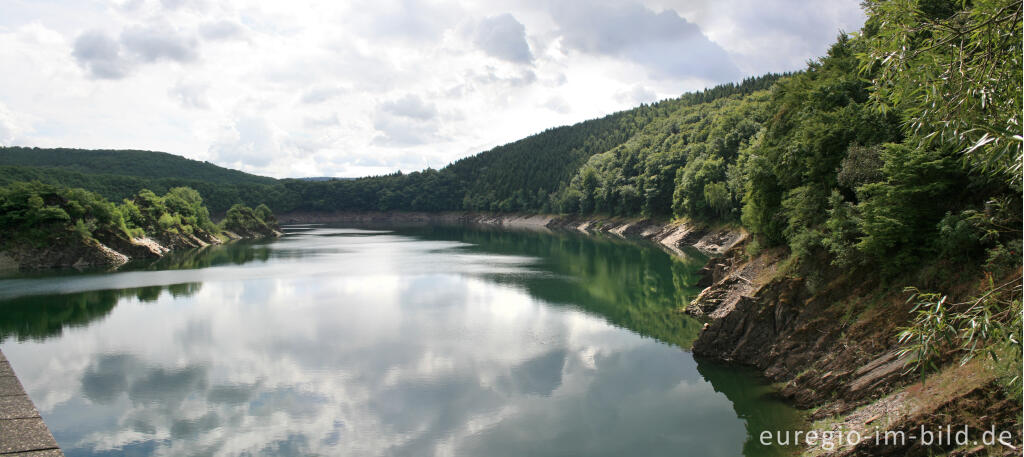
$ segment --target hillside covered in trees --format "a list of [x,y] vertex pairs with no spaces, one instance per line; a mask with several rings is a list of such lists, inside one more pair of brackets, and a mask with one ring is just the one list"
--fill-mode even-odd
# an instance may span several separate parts
[[175,187],[162,196],[145,189],[119,203],[110,202],[100,195],[80,188],[69,188],[34,182],[20,182],[0,187],[0,256],[0,268],[35,269],[57,267],[86,267],[119,265],[131,259],[159,258],[172,249],[201,247],[239,238],[258,238],[279,235],[276,218],[264,204],[254,209],[240,204],[234,205],[220,224],[214,224],[199,192],[187,187]]
[[781,75],[770,74],[735,84],[729,84],[569,126],[558,127],[456,162],[442,169],[353,179],[324,180],[292,179],[275,180],[159,152],[27,148],[17,147],[0,148],[0,185],[23,181],[34,181],[88,189],[114,201],[128,198],[143,188],[162,193],[174,187],[187,186],[200,192],[212,212],[222,214],[236,202],[252,206],[265,203],[278,214],[296,211],[456,211],[463,210],[541,212],[560,211],[553,199],[565,192],[570,179],[587,159],[624,143],[654,122],[674,116],[682,108],[702,105],[730,97],[739,97],[769,88]]
[[255,206],[265,201],[273,201],[279,206],[285,205],[288,200],[282,196],[286,191],[278,181],[272,178],[259,176],[165,153],[152,151],[55,149],[16,147],[2,147],[0,151],[0,185],[8,185],[17,182],[37,181],[53,185],[87,189],[113,201],[131,198],[144,188],[163,195],[175,187],[189,187],[198,191],[211,211],[223,215],[235,202]]

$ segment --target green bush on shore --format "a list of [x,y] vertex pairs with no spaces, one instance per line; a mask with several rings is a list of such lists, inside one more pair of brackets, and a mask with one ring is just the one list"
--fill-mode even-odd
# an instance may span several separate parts
[[276,219],[273,214],[266,205],[259,205],[256,209],[240,204],[235,204],[227,211],[225,219],[221,223],[222,229],[230,231],[243,236],[265,236],[274,233],[278,228]]

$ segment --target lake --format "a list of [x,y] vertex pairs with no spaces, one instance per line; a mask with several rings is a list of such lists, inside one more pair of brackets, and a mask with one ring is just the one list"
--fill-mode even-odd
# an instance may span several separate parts
[[695,360],[687,349],[704,324],[676,311],[696,295],[697,272],[707,260],[697,253],[685,258],[670,255],[651,243],[560,233],[517,232],[464,227],[405,227],[382,229],[292,226],[281,240],[245,242],[177,253],[154,262],[129,265],[116,272],[58,272],[10,275],[0,280],[0,336],[3,350],[67,456],[132,455],[571,456],[773,456],[785,453],[756,443],[759,431],[795,427],[800,414],[773,398],[763,381],[748,371]]

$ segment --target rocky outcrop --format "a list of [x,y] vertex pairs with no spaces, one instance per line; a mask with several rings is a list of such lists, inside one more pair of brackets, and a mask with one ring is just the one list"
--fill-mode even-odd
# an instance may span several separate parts
[[[745,254],[742,242],[708,263],[703,272],[705,289],[687,306],[686,313],[710,320],[693,345],[693,354],[699,358],[725,361],[758,368],[773,382],[781,385],[780,394],[798,407],[812,410],[811,419],[821,421],[809,429],[837,427],[874,433],[874,427],[884,425],[883,430],[910,430],[924,426],[960,423],[979,417],[960,406],[969,404],[992,412],[988,422],[1005,425],[1013,408],[992,394],[995,378],[976,366],[973,371],[950,367],[927,382],[946,386],[938,389],[928,387],[907,371],[908,356],[899,356],[896,334],[910,311],[904,297],[872,282],[870,272],[828,272],[821,275],[831,280],[811,287],[806,278],[781,273],[779,264],[787,257],[783,251],[768,251],[750,259]],[[927,455],[938,448],[877,446],[866,443],[825,453],[819,448],[806,450],[806,455]],[[1020,442],[1020,424],[1009,419],[1011,427],[1000,430],[1016,430],[1015,441]]]
[[[194,233],[182,233],[178,231],[169,231],[157,234],[152,237],[130,238],[119,233],[95,233],[93,237],[87,239],[72,233],[61,234],[53,237],[44,245],[19,244],[8,242],[0,252],[0,270],[38,270],[54,268],[74,268],[78,269],[107,268],[116,268],[132,260],[143,260],[160,258],[173,250],[199,248],[224,243],[215,234],[199,230]],[[251,239],[282,235],[278,230],[269,230],[265,233],[226,234],[229,240],[246,238]]]
[[128,262],[129,257],[94,239],[81,240],[75,235],[68,235],[41,246],[25,245],[11,246],[0,252],[0,268],[11,270],[36,270],[50,268],[75,268],[116,267]]
[[232,230],[225,230],[225,232],[230,239],[255,239],[274,238],[282,236],[283,232],[275,228],[263,226],[264,227],[252,228],[241,228],[237,227]]
[[[845,279],[837,280],[811,292],[802,278],[780,274],[778,267],[786,254],[780,250],[766,252],[748,259],[740,245],[735,245],[722,258],[712,260],[704,270],[706,288],[687,306],[687,313],[712,320],[694,344],[694,355],[758,367],[773,381],[786,383],[781,393],[802,407],[816,407],[829,400],[839,410],[849,409],[873,397],[886,393],[887,389],[902,380],[904,360],[895,360],[895,321],[881,316],[850,299],[871,290],[871,284]],[[898,306],[888,312],[901,312]]]

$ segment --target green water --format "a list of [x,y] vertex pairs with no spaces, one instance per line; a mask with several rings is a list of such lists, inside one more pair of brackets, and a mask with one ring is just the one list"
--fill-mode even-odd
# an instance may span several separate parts
[[248,455],[573,456],[577,455],[754,456],[784,455],[784,450],[759,446],[758,433],[796,425],[798,413],[771,398],[760,380],[746,371],[695,360],[687,350],[702,324],[675,311],[695,295],[696,273],[706,259],[672,257],[653,245],[572,235],[457,228],[362,229],[293,226],[282,240],[231,245],[180,253],[150,264],[130,265],[117,272],[61,273],[10,276],[0,280],[0,335],[2,347],[66,455]]

